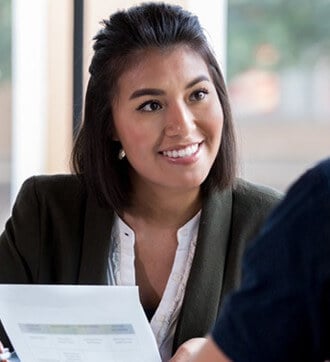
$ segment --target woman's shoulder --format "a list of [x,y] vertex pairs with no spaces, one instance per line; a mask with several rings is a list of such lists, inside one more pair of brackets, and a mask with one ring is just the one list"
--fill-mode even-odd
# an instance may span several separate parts
[[233,187],[232,196],[233,200],[232,205],[232,223],[236,225],[240,232],[248,236],[247,239],[251,239],[255,234],[268,216],[282,198],[282,193],[273,188],[258,184],[253,183],[242,179],[237,179]]
[[27,194],[33,194],[40,200],[45,198],[50,199],[73,199],[84,197],[86,193],[85,188],[83,183],[78,176],[70,174],[57,174],[55,175],[44,175],[32,176],[25,180],[21,187],[18,197],[23,197]]
[[281,200],[284,194],[280,191],[268,186],[254,183],[240,178],[237,178],[234,183],[233,188],[233,196],[234,202],[238,204],[246,207],[259,208],[259,207],[266,208],[271,208]]
[[47,187],[45,188],[52,187],[64,187],[62,186],[71,187],[76,187],[83,184],[79,178],[79,176],[72,174],[53,174],[51,175],[35,175],[28,178],[24,181],[24,184],[32,184],[36,185],[40,187]]

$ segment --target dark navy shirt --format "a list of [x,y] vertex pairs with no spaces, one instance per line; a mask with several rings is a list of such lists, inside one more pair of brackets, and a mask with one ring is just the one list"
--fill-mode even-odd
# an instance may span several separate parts
[[227,356],[236,362],[278,362],[293,361],[306,362],[330,360],[330,159],[327,159],[305,173],[289,190],[286,197],[270,216],[262,229],[260,234],[245,254],[243,265],[243,277],[241,287],[225,301],[225,306],[212,333],[213,338]]

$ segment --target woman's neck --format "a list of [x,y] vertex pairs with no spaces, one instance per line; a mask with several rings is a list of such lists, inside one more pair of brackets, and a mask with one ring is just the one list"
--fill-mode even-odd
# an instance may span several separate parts
[[145,192],[142,190],[134,190],[132,206],[124,211],[124,219],[130,218],[134,218],[135,220],[142,219],[146,222],[152,224],[165,227],[170,227],[179,228],[194,216],[201,209],[201,196],[200,189],[196,188],[189,190],[160,190],[151,187]]

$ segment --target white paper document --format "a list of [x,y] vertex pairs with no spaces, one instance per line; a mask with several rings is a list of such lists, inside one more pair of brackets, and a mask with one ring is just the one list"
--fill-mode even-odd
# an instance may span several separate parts
[[0,285],[0,318],[21,362],[129,362],[160,362],[161,360],[154,336],[139,300],[138,287],[104,286],[6,285]]

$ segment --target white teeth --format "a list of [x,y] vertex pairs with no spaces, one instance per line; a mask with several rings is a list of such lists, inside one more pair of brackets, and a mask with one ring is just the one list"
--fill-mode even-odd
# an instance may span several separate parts
[[172,158],[179,158],[188,157],[192,155],[196,152],[198,148],[198,144],[195,144],[179,150],[165,151],[164,150],[163,155]]

